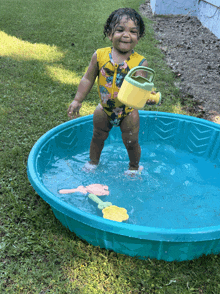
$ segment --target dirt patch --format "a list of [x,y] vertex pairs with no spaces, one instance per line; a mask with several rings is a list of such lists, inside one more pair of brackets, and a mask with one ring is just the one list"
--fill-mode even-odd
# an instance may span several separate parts
[[183,105],[190,97],[195,104],[190,110],[198,115],[196,116],[220,123],[220,40],[213,33],[203,26],[199,20],[195,17],[185,15],[175,15],[165,16],[153,15],[149,0],[140,6],[141,14],[152,20],[156,39],[159,41],[158,46],[164,54],[167,63],[174,73],[176,77],[176,86],[180,89]]

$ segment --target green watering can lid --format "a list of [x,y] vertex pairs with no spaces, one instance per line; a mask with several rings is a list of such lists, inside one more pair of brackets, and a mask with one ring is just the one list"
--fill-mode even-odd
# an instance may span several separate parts
[[[150,91],[154,85],[153,82],[155,75],[155,73],[153,69],[146,67],[142,66],[139,66],[132,68],[128,73],[125,78],[126,81],[131,84],[139,88],[145,89]],[[140,70],[145,71],[146,73],[146,77],[140,76],[136,76],[133,74]]]

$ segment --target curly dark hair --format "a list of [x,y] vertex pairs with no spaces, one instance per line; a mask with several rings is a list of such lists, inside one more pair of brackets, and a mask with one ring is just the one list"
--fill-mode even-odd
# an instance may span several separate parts
[[144,22],[142,18],[134,9],[130,8],[119,8],[111,13],[111,14],[108,18],[104,27],[104,32],[103,30],[104,35],[104,39],[112,33],[114,32],[114,29],[117,24],[120,23],[120,22],[123,17],[123,16],[127,16],[127,19],[131,19],[139,28],[139,38],[143,37],[145,32],[145,27]]

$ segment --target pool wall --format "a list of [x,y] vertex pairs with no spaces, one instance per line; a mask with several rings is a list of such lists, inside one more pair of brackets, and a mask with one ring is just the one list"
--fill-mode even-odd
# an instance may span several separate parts
[[201,21],[202,25],[206,27],[214,34],[220,39],[220,0],[184,0],[186,1],[178,0],[150,0],[152,11],[154,14],[165,15],[173,14],[174,15],[182,14],[184,15],[195,16]]

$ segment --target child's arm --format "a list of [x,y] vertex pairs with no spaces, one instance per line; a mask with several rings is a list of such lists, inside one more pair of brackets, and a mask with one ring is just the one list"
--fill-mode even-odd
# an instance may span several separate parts
[[[135,75],[136,76],[141,76],[145,78],[147,77],[147,72],[143,70],[140,70],[136,72]],[[141,66],[148,67],[148,63],[146,59],[142,64]]]
[[97,54],[95,52],[93,55],[87,71],[86,73],[81,80],[78,88],[77,92],[73,101],[70,105],[67,111],[68,116],[72,119],[74,115],[74,117],[78,115],[79,115],[79,111],[81,107],[82,104],[81,104],[86,97],[90,91],[93,85],[98,74]]

